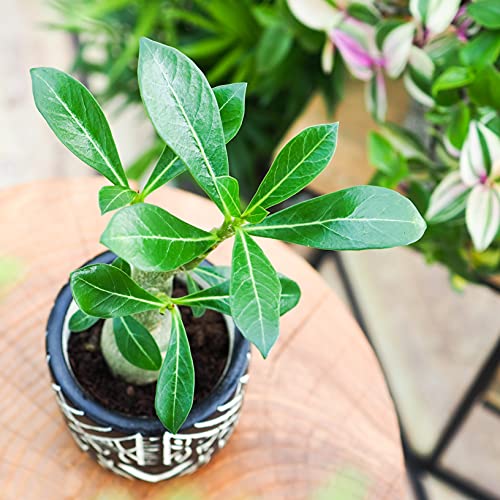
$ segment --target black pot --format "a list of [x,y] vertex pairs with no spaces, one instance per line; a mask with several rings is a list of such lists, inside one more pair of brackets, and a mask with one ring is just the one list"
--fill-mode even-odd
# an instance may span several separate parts
[[[102,466],[124,476],[151,482],[156,482],[192,472],[209,461],[214,453],[225,445],[237,422],[241,409],[245,386],[248,379],[247,373],[250,354],[250,344],[233,325],[228,319],[228,329],[230,337],[228,362],[222,378],[208,397],[194,405],[186,421],[178,433],[174,435],[168,432],[157,418],[131,417],[109,409],[91,398],[80,386],[73,373],[68,360],[67,347],[69,335],[68,320],[76,308],[68,282],[58,295],[48,320],[46,338],[47,360],[57,401],[76,443]],[[88,263],[111,263],[115,257],[110,251],[98,256]]]

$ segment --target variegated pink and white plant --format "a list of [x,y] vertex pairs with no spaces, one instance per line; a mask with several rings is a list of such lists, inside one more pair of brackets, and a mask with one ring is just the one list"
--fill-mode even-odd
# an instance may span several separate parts
[[[367,107],[380,125],[380,131],[370,133],[370,159],[379,171],[372,182],[404,191],[427,215],[427,220],[431,227],[426,236],[417,246],[430,261],[437,260],[446,263],[453,273],[474,281],[484,281],[482,275],[500,274],[500,91],[500,74],[498,70],[500,49],[500,2],[496,0],[410,0],[406,2],[374,1],[288,0],[289,9],[301,23],[326,35],[321,64],[325,72],[332,71],[335,52],[339,54],[346,67],[355,78],[366,82]],[[429,138],[417,137],[408,130],[386,121],[387,101],[385,78],[401,77],[410,96],[424,107],[429,130]]]
[[500,138],[489,129],[478,122],[470,122],[467,137],[460,153],[460,171],[452,171],[443,179],[432,194],[426,216],[427,220],[431,222],[443,222],[466,210],[466,224],[475,247],[479,251],[485,250],[490,244],[500,228]]

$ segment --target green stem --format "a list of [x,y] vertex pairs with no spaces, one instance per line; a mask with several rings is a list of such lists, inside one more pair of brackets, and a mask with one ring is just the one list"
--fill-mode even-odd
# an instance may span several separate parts
[[[173,280],[177,274],[194,269],[200,265],[212,251],[216,249],[220,243],[234,235],[236,230],[244,221],[239,218],[226,220],[219,228],[215,228],[212,233],[216,235],[216,241],[206,252],[180,267],[170,272],[146,272],[132,267],[132,278],[142,287],[156,296],[171,297],[173,289]],[[147,384],[157,380],[159,372],[144,370],[133,365],[122,356],[115,341],[112,320],[107,319],[104,323],[101,335],[101,349],[104,357],[110,369],[114,375],[130,383],[141,385]],[[134,315],[137,320],[145,326],[155,339],[163,356],[166,352],[170,338],[171,316],[169,312],[162,313],[158,311],[148,311]]]

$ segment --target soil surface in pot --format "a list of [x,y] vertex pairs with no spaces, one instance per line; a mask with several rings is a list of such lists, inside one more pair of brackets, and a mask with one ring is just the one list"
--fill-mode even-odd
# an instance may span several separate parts
[[[100,338],[103,321],[100,321],[88,330],[70,335],[68,345],[68,355],[73,372],[83,389],[99,402],[108,408],[132,416],[155,417],[154,402],[156,383],[139,386],[115,378],[111,373],[100,350]],[[198,402],[207,397],[217,384],[223,372],[228,358],[229,342],[227,327],[223,315],[208,309],[201,318],[195,318],[190,308],[180,307],[190,346],[195,370],[195,384],[194,403]],[[181,296],[187,293],[183,283],[175,283],[174,296]]]

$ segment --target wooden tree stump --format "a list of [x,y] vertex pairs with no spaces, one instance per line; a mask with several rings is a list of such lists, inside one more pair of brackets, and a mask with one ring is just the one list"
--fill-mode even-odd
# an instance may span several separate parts
[[[67,281],[69,272],[104,249],[97,241],[109,217],[98,215],[97,194],[104,181],[100,177],[68,180],[49,180],[2,191],[0,201],[0,256],[16,259],[22,270],[17,281],[1,299],[0,308],[1,325],[0,352],[2,375],[0,420],[2,453],[0,469],[1,497],[5,499],[66,498],[160,499],[335,498],[334,493],[345,493],[341,498],[402,499],[405,494],[405,473],[396,415],[377,360],[359,328],[344,306],[313,269],[284,244],[263,239],[259,241],[279,270],[299,282],[303,295],[298,307],[283,317],[281,337],[266,362],[254,351],[250,369],[250,380],[240,423],[228,444],[209,464],[193,475],[154,485],[127,480],[104,470],[77,448],[64,424],[51,389],[44,351],[45,323],[58,290]],[[221,223],[220,213],[203,198],[166,187],[154,196],[157,202],[179,217],[206,229]],[[231,246],[227,241],[210,258],[216,264],[229,263]]]

